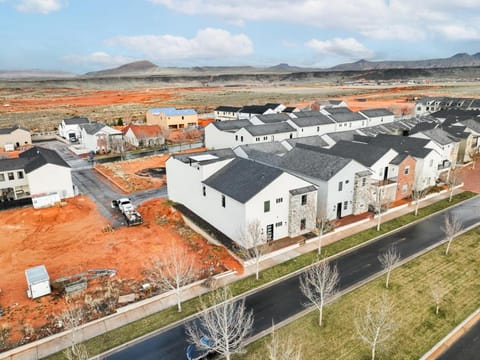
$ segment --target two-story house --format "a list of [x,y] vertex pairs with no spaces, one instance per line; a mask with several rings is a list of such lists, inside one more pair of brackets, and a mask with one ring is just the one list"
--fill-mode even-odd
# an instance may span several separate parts
[[198,115],[196,111],[192,109],[177,109],[173,107],[167,107],[163,108],[155,108],[149,109],[146,113],[146,123],[150,125],[158,125],[163,128],[178,129],[185,128],[198,125]]
[[121,152],[122,150],[123,138],[122,140],[123,133],[119,130],[113,129],[105,124],[98,122],[93,122],[81,125],[81,143],[85,149],[98,153],[107,153],[111,151]]
[[215,121],[220,121],[237,120],[238,118],[238,113],[241,108],[242,107],[230,106],[218,106],[214,111],[214,117]]
[[65,119],[59,124],[58,129],[59,135],[63,138],[68,140],[74,138],[80,141],[81,133],[81,125],[90,123],[89,119],[84,117],[80,117],[76,116],[71,118]]

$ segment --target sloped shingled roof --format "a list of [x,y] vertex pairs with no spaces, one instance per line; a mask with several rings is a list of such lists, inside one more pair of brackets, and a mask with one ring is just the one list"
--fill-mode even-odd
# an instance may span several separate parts
[[284,172],[279,169],[260,164],[252,161],[239,158],[236,158],[213,175],[206,179],[203,183],[228,196],[242,203],[246,203],[257,194],[280,176]]
[[244,127],[247,132],[254,136],[260,136],[274,134],[284,133],[291,132],[295,132],[295,130],[292,126],[285,122],[279,123],[274,123],[258,125],[250,125]]
[[71,168],[56,151],[40,147],[33,147],[19,154],[19,158],[28,160],[27,161],[24,168],[26,173],[31,172],[47,164],[52,164],[64,167]]

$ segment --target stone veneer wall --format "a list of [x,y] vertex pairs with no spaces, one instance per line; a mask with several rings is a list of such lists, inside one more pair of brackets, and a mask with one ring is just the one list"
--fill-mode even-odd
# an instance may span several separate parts
[[[310,232],[315,229],[316,225],[316,215],[317,211],[316,207],[317,203],[317,193],[318,192],[314,191],[303,194],[293,195],[290,192],[289,203],[288,231],[290,237],[294,237]],[[306,225],[304,230],[300,230],[300,224],[302,218],[306,218]],[[307,205],[302,205],[301,203],[302,195],[307,195]]]
[[[354,183],[353,200],[353,205],[352,212],[353,210],[353,215],[357,215],[368,211],[368,205],[370,198],[370,175],[361,176],[357,173],[355,174]],[[362,186],[362,179],[365,178],[365,184],[366,185]]]

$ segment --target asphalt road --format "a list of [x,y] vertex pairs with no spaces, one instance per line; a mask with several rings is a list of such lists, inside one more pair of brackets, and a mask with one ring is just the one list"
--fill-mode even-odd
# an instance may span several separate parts
[[456,360],[460,359],[465,360],[476,360],[480,359],[480,320],[474,326],[461,337],[446,351],[442,355],[437,358],[437,360]]
[[[339,289],[344,290],[366,279],[382,270],[382,267],[378,260],[378,255],[385,251],[392,245],[396,245],[403,260],[439,242],[445,237],[442,230],[445,213],[441,213],[379,239],[379,240],[337,258],[333,261],[338,267],[340,275]],[[299,274],[249,295],[245,299],[246,307],[253,310],[255,320],[253,334],[269,328],[273,322],[278,323],[304,310],[305,299],[299,289]],[[185,332],[184,323],[157,333],[142,341],[134,343],[127,347],[104,357],[110,360],[120,360],[135,359],[148,360],[152,359],[173,360],[184,359],[186,345]],[[480,198],[474,198],[446,212],[455,214],[462,222],[464,228],[477,224],[480,220]]]

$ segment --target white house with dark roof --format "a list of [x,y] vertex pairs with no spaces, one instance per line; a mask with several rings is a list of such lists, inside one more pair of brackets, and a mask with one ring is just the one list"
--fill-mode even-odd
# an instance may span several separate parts
[[29,130],[25,128],[18,126],[14,126],[12,127],[0,128],[0,146],[1,148],[13,150],[13,149],[18,147],[32,144],[31,135]]
[[27,197],[31,197],[35,208],[43,204],[49,204],[51,199],[60,199],[72,197],[74,193],[70,167],[55,151],[39,147],[33,147],[28,150],[21,153],[18,158],[6,159],[0,159],[0,181],[1,201],[15,200]]
[[273,113],[271,114],[259,115],[255,115],[250,118],[250,122],[254,125],[260,125],[272,123],[276,123],[285,122],[290,119],[290,115],[285,113]]
[[279,123],[272,123],[260,125],[250,125],[243,127],[235,132],[234,137],[234,144],[230,145],[231,148],[237,145],[255,143],[277,141],[294,138],[297,137],[296,129],[286,122],[281,122]]
[[358,111],[358,114],[359,113],[368,118],[368,125],[366,126],[374,126],[393,122],[395,119],[394,114],[390,111],[386,109],[380,108],[376,109],[367,109]]
[[240,111],[241,107],[231,106],[218,106],[214,111],[214,115],[215,121],[220,121],[237,120],[238,118],[238,112]]
[[206,126],[204,130],[205,144],[206,149],[218,149],[229,148],[235,145],[235,133],[240,129],[246,126],[252,125],[250,121],[246,119],[241,120],[217,121],[211,123]]
[[[349,112],[345,112],[331,113],[327,116],[336,122],[336,127],[335,131],[341,131],[352,130],[362,128],[368,126],[368,118],[360,113],[358,112]],[[346,108],[333,108],[336,109],[348,109]],[[328,109],[331,111],[332,109]]]
[[451,166],[455,166],[457,162],[457,158],[459,150],[460,141],[450,134],[441,128],[436,127],[436,128],[429,129],[417,132],[409,136],[411,137],[425,139],[430,140],[438,146],[427,146],[431,148],[434,148],[443,155],[444,159],[442,162],[442,166],[447,169]]
[[331,119],[325,115],[319,112],[312,116],[305,116],[310,114],[311,112],[306,113],[298,112],[289,120],[287,122],[291,125],[296,129],[297,129],[298,137],[304,137],[316,135],[321,135],[330,132],[335,131],[336,127],[336,123]]
[[312,184],[281,170],[234,156],[233,150],[224,150],[178,155],[174,155],[167,160],[167,182],[169,198],[185,206],[242,247],[246,247],[244,240],[249,225],[258,220],[262,231],[262,241],[267,242],[287,237],[295,237],[311,231],[315,228],[315,221],[317,190]]
[[81,143],[85,149],[98,153],[106,153],[112,151],[120,151],[118,146],[121,146],[123,133],[121,131],[112,128],[103,123],[97,122],[92,122],[90,123],[81,125]]
[[242,107],[238,112],[238,119],[249,119],[256,115],[262,115],[278,113],[282,112],[286,108],[284,105],[280,104],[269,103],[264,105],[247,105]]
[[74,135],[76,139],[80,139],[81,135],[81,125],[86,124],[90,122],[88,118],[75,116],[71,118],[65,119],[62,120],[58,127],[58,131],[60,136],[65,139],[70,139],[70,134]]

